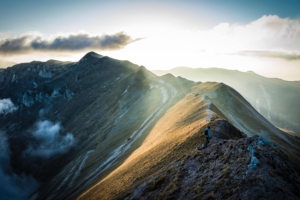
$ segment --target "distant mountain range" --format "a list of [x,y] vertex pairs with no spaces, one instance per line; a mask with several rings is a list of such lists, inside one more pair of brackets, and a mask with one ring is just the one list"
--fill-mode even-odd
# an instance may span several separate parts
[[255,109],[276,126],[294,131],[300,134],[300,121],[299,123],[300,115],[300,81],[286,81],[275,78],[267,78],[250,71],[248,72],[242,72],[235,70],[229,70],[217,68],[197,68],[179,67],[171,70],[161,71],[157,70],[152,72],[160,76],[169,73],[173,74],[175,76],[180,76],[193,81],[208,82],[206,81],[222,82],[232,87],[245,97],[246,99]]
[[[0,190],[0,199],[24,199],[28,198],[43,199],[157,199],[237,198],[250,199],[254,192],[257,198],[299,198],[300,175],[299,168],[300,152],[300,139],[297,133],[278,129],[249,104],[246,99],[234,89],[222,83],[212,82],[201,83],[168,74],[159,77],[142,66],[136,65],[128,61],[120,61],[91,52],[75,63],[55,61],[24,63],[0,70],[0,160],[0,179],[5,182]],[[271,110],[267,110],[273,120],[273,109],[281,110],[274,106],[267,92],[273,88],[263,82],[259,88],[261,93],[266,92],[265,99],[259,97],[259,105],[270,105]],[[211,125],[211,140],[207,147],[203,146],[205,142],[204,129]],[[253,78],[258,75],[248,74]],[[285,189],[279,189],[283,184]]]

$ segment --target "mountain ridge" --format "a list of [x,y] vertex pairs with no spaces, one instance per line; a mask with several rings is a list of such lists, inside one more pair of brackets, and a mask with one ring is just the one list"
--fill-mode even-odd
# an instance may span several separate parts
[[[56,65],[55,62],[36,62],[16,65],[0,72],[0,100],[10,100],[15,107],[10,113],[0,115],[0,123],[3,131],[8,140],[11,171],[17,176],[23,174],[33,177],[39,184],[39,188],[29,195],[38,199],[59,199],[74,198],[84,195],[92,195],[94,199],[100,197],[88,191],[107,191],[109,195],[114,184],[103,184],[110,180],[119,180],[116,182],[129,188],[131,183],[143,184],[139,178],[147,181],[155,171],[167,166],[183,156],[194,152],[195,148],[201,146],[205,139],[202,134],[205,127],[216,122],[223,125],[213,127],[215,136],[229,139],[236,136],[227,131],[224,135],[221,130],[233,130],[241,137],[246,136],[240,132],[250,135],[260,134],[276,143],[289,155],[288,162],[297,161],[300,152],[297,146],[297,140],[291,141],[291,136],[286,139],[284,133],[278,130],[264,118],[258,114],[246,100],[240,94],[230,87],[223,84],[212,82],[203,83],[190,81],[184,78],[169,74],[159,77],[149,71],[145,67],[136,65],[128,61],[121,61],[91,52],[85,55],[81,60],[75,63],[65,63]],[[126,171],[125,179],[115,175]],[[119,195],[123,194],[122,187],[116,187]],[[129,166],[136,166],[137,170],[127,170]],[[288,150],[286,145],[292,145],[295,150]],[[149,158],[148,163],[142,155]],[[232,110],[228,108],[234,108],[233,103],[237,108]]]
[[161,71],[152,71],[159,75],[169,73],[186,78],[193,81],[200,81],[204,82],[209,81],[222,82],[232,87],[244,96],[251,105],[257,110],[267,119],[276,126],[291,130],[300,133],[300,125],[297,119],[299,119],[299,111],[300,105],[298,99],[299,97],[300,81],[286,81],[275,78],[268,78],[255,74],[237,71],[238,70],[230,70],[215,68],[190,68],[187,67],[183,68],[174,68],[173,70]]

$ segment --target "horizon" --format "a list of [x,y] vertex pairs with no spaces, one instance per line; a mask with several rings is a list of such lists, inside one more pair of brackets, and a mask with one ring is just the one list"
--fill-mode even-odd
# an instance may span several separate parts
[[[266,76],[262,74],[260,74],[252,70],[249,70],[243,71],[239,69],[231,69],[219,67],[196,67],[182,66],[179,66],[175,67],[167,69],[148,69],[146,66],[146,69],[155,73],[155,71],[171,71],[175,69],[183,68],[194,69],[218,69],[232,71],[236,71],[244,73],[253,73],[260,76],[267,78],[274,79],[279,79],[285,81],[293,82],[294,81],[300,81],[300,79],[298,80],[289,80],[279,77]],[[14,63],[13,65],[5,67],[0,67],[0,69],[4,69],[9,67],[13,67],[15,65],[27,63],[36,62],[43,62],[56,61],[66,63],[74,63],[79,62],[81,58],[82,58],[87,54],[91,52],[93,52],[97,54],[102,56],[106,56],[107,55],[102,55],[97,53],[93,51],[92,51],[85,53],[79,60],[75,61],[51,59],[43,61],[39,60],[32,60],[27,62],[21,63]],[[129,60],[125,59],[121,59],[113,58],[109,56],[106,57],[123,61],[128,61],[136,65],[139,65],[135,63],[134,63]],[[144,65],[140,65],[140,66],[144,66],[145,67]]]
[[111,2],[90,0],[86,2],[75,1],[51,2],[39,2],[35,0],[31,0],[14,5],[12,1],[2,0],[0,11],[0,67],[7,66],[12,63],[22,63],[36,60],[40,61],[55,60],[76,62],[88,52],[93,51],[120,60],[128,60],[136,64],[145,66],[149,70],[169,70],[181,66],[193,68],[220,68],[245,72],[252,71],[259,75],[291,81],[300,81],[300,45],[300,14],[298,10],[300,3],[291,0],[283,2],[271,2],[265,1],[241,2],[236,0],[224,1],[219,0],[209,1],[161,1],[143,2],[132,0]]

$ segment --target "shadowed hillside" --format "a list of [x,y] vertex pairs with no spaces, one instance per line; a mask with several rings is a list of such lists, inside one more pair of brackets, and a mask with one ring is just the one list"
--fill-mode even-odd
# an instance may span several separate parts
[[40,184],[40,188],[38,192],[40,198],[50,197],[55,199],[73,195],[94,181],[104,176],[127,157],[135,149],[141,144],[149,131],[166,110],[184,96],[195,83],[172,76],[158,77],[148,71],[144,67],[135,65],[127,61],[120,61],[98,55],[92,52],[85,55],[78,63],[65,63],[57,61],[37,62],[17,65],[0,72],[0,99],[10,99],[17,109],[13,112],[1,116],[1,126],[8,140],[10,148],[10,166],[15,173],[32,175]]

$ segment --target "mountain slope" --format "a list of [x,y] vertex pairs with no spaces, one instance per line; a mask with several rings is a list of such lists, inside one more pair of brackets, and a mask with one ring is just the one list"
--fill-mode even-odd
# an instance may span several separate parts
[[194,69],[185,67],[179,67],[181,68],[176,68],[166,71],[154,71],[155,74],[160,75],[170,73],[176,76],[181,76],[190,80],[205,82],[209,81],[222,82],[234,88],[248,100],[252,106],[274,125],[300,133],[300,125],[298,120],[300,117],[300,104],[298,100],[299,99],[300,83],[299,81],[288,81],[272,78],[266,78],[258,75],[252,72],[242,72],[234,70],[229,70],[214,68],[205,69],[201,68]]
[[[165,115],[157,122],[141,146],[129,156],[123,164],[96,185],[81,195],[78,199],[96,199],[100,197],[103,199],[151,199],[155,198],[188,199],[196,198],[195,187],[202,184],[204,176],[215,173],[215,170],[219,171],[215,178],[225,182],[228,180],[223,180],[220,172],[228,166],[233,170],[232,164],[237,162],[243,158],[243,161],[239,161],[242,168],[238,176],[247,173],[248,169],[247,167],[251,159],[251,154],[246,150],[249,145],[258,141],[258,137],[243,139],[240,141],[234,142],[230,140],[225,144],[224,140],[244,138],[244,134],[222,118],[229,120],[234,119],[244,122],[243,126],[233,121],[236,125],[240,125],[241,129],[249,135],[262,134],[272,140],[282,141],[285,135],[280,132],[255,111],[245,99],[232,89],[223,84],[211,83],[196,84],[188,95],[167,111]],[[195,148],[206,142],[203,133],[207,125],[211,125],[212,129],[213,144],[206,149],[199,152],[195,152]],[[208,154],[212,151],[211,162],[220,162],[218,167],[212,168],[199,165],[199,163],[208,162],[204,157],[198,154]],[[223,155],[222,151],[214,149],[218,142],[222,150],[230,152],[232,146],[237,145],[234,149],[241,154],[230,155],[232,154]],[[289,164],[289,162],[284,152],[278,150],[277,154],[282,155],[281,160]],[[227,194],[220,192],[217,196],[220,198],[226,198],[231,197],[235,194]],[[296,166],[290,164],[289,168],[299,177]],[[202,196],[210,194],[209,186],[202,191]],[[289,146],[284,141],[281,146],[285,151],[289,151]],[[270,164],[263,164],[261,169],[265,174]],[[249,190],[254,189],[255,181],[247,185]],[[228,110],[231,104],[239,107],[235,110]],[[272,157],[275,156],[270,152],[273,147],[265,152]],[[213,185],[214,179],[211,175],[212,181],[207,180],[207,184]],[[285,177],[276,177],[285,183],[287,183]],[[203,171],[202,175],[198,174],[200,166]],[[294,182],[299,186],[299,178]],[[221,190],[229,190],[220,185]],[[244,109],[244,115],[241,114],[240,109]],[[246,193],[240,192],[239,195],[243,196]],[[188,172],[190,178],[185,178]],[[197,180],[192,179],[197,174]],[[295,186],[290,189],[296,191]],[[227,172],[226,176],[232,174]],[[299,197],[297,191],[295,195]],[[268,195],[274,197],[272,193]],[[237,188],[239,183],[234,186]],[[299,154],[299,147],[297,150]]]
[[[146,183],[159,172],[168,168],[178,161],[186,161],[185,156],[194,153],[196,146],[200,147],[204,142],[203,130],[209,123],[212,127],[213,135],[212,144],[231,139],[241,139],[243,143],[252,144],[257,139],[245,139],[245,133],[249,136],[258,134],[278,144],[280,150],[275,154],[280,154],[293,174],[296,169],[293,164],[299,157],[298,136],[284,134],[253,109],[251,105],[235,90],[223,84],[213,83],[197,83],[169,74],[159,77],[148,71],[142,66],[138,66],[127,61],[120,61],[91,52],[75,63],[53,61],[24,63],[0,71],[0,122],[1,128],[0,137],[5,139],[0,143],[1,151],[0,175],[8,179],[7,184],[11,188],[26,184],[29,189],[22,197],[27,196],[38,199],[73,199],[77,197],[84,199],[89,198],[103,199],[120,198],[130,195],[127,191],[132,191],[135,195],[134,189]],[[250,162],[246,159],[243,163],[242,173]],[[153,197],[151,192],[146,194],[139,194],[140,189],[137,196]],[[166,185],[158,188],[168,191],[173,191]],[[250,157],[249,152],[241,155]],[[268,156],[271,150],[266,148]],[[20,191],[23,187],[14,189]],[[231,147],[224,145],[225,149]]]
[[126,158],[128,154],[138,147],[149,130],[166,110],[177,101],[182,98],[194,83],[186,80],[167,75],[160,78],[148,71],[144,67],[135,65],[127,61],[119,61],[90,52],[77,63],[61,63],[57,61],[37,62],[17,65],[1,72],[0,77],[1,82],[0,93],[0,99],[10,98],[18,108],[16,112],[1,116],[1,125],[8,139],[11,153],[10,163],[14,172],[20,174],[25,173],[33,176],[41,185],[38,194],[41,199],[48,197],[56,199],[74,195],[74,191],[78,191],[108,173],[113,167]]

